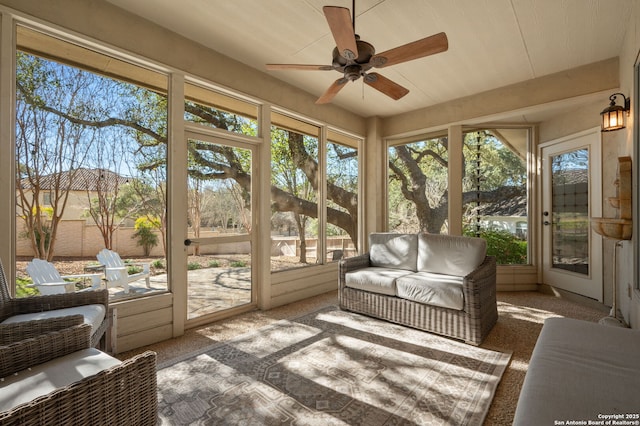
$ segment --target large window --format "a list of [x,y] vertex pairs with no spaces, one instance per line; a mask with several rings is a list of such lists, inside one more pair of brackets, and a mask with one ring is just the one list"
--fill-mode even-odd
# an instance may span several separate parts
[[[283,114],[273,113],[271,135],[271,270],[276,271],[328,262],[356,254],[358,237],[358,140],[333,131],[327,131],[327,140],[324,146],[320,145],[320,128],[316,126]],[[322,208],[321,200],[325,200],[326,208]]]
[[272,243],[271,270],[279,270],[316,263],[318,256],[318,193],[319,177],[318,156],[320,128],[274,112],[272,116],[271,143],[271,182],[272,186],[271,197],[272,214],[271,225]]
[[[392,145],[388,149],[389,172],[387,206],[389,231],[407,233],[421,232],[438,233],[449,233],[450,220],[462,221],[462,231],[464,235],[481,237],[487,240],[488,254],[496,256],[499,264],[529,264],[528,234],[527,171],[526,156],[530,132],[528,128],[501,128],[497,129],[476,129],[463,133],[462,146],[462,157],[450,158],[451,143],[447,136],[434,136]],[[462,212],[456,218],[448,218],[451,195],[462,200]],[[462,182],[462,193],[451,194],[449,182]],[[450,172],[461,175],[450,176]]]
[[256,136],[258,127],[257,117],[258,111],[257,106],[246,101],[190,83],[186,83],[184,88],[185,92],[185,120],[189,122],[245,135]]
[[[167,289],[166,269],[166,239],[167,79],[164,75],[95,52],[23,27],[17,27],[16,83],[16,146],[17,260],[18,294],[37,294],[39,289],[27,287],[31,279],[25,271],[27,261],[35,257],[53,261],[61,275],[100,271],[96,255],[103,247],[118,252],[125,261],[132,260],[150,262],[153,275],[149,288],[144,281],[130,283],[129,293],[123,287],[110,287],[111,298],[124,298]],[[80,281],[75,284],[77,291],[92,283]],[[136,266],[131,264],[129,272],[136,273]]]
[[388,152],[389,167],[388,194],[388,229],[394,232],[411,233],[426,231],[432,233],[448,233],[448,141],[446,136],[439,136],[389,147]]
[[327,195],[327,207],[326,245],[327,261],[333,261],[356,255],[358,247],[358,200],[359,168],[357,140],[353,138],[334,132],[329,132],[326,153]]
[[526,154],[529,137],[529,130],[525,128],[505,128],[477,130],[465,133],[463,145],[464,170],[463,183],[463,230],[465,235],[482,237],[487,240],[488,254],[496,256],[498,264],[528,264],[528,219]]

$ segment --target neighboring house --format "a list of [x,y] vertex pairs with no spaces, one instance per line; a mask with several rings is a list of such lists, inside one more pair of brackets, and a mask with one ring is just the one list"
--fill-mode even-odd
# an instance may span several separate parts
[[69,192],[69,197],[63,213],[62,220],[85,220],[93,225],[93,220],[89,214],[90,203],[101,194],[111,194],[121,189],[123,185],[129,184],[130,179],[105,169],[95,169],[81,168],[72,170],[40,177],[38,182],[33,182],[26,178],[21,181],[23,190],[28,191],[36,184],[40,187],[41,206],[45,208],[50,206],[56,190]]

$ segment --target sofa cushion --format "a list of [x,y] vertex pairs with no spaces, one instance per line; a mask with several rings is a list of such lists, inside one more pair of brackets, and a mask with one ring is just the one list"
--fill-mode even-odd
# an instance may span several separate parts
[[[531,357],[518,401],[513,424],[519,426],[534,426],[546,424],[559,424],[558,420],[573,419],[594,421],[589,424],[608,424],[595,422],[604,419],[603,415],[624,415],[619,424],[626,424],[624,414],[637,414],[640,406],[640,330],[607,326],[596,323],[568,318],[547,318],[544,323]],[[636,423],[638,417],[632,417]]]
[[38,397],[46,395],[55,390],[66,386],[114,366],[118,365],[122,362],[94,348],[81,350],[22,371],[16,374],[2,379],[0,383],[0,411],[10,410],[18,405],[31,401]]
[[425,272],[419,272],[406,275],[397,279],[396,282],[397,296],[406,299],[430,305],[459,310],[463,309],[464,305],[463,284],[462,286],[463,277]]
[[106,313],[105,305],[99,304],[93,304],[91,305],[84,305],[75,307],[31,313],[15,315],[6,319],[1,323],[5,324],[21,322],[74,315],[79,314],[83,315],[84,319],[84,323],[91,325],[93,333],[99,328],[105,317]]
[[373,233],[369,235],[369,246],[370,262],[372,266],[388,268],[402,269],[416,272],[416,267],[418,248],[418,243],[417,234],[381,233]]
[[476,269],[484,260],[486,256],[486,241],[480,238],[434,234],[422,233],[418,235],[418,248],[417,271],[453,275],[464,277]]
[[396,279],[411,273],[411,271],[397,269],[376,267],[368,267],[345,273],[345,284],[347,287],[388,295],[396,296]]

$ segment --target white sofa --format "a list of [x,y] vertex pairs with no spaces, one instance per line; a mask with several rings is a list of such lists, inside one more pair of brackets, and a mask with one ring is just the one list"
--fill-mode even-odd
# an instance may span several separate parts
[[496,283],[496,265],[494,256],[486,256],[486,243],[484,239],[423,233],[418,234],[374,233],[369,236],[369,252],[362,255],[340,260],[339,299],[341,308],[459,339],[478,346],[497,322]]
[[513,425],[518,426],[537,426],[567,424],[571,421],[575,424],[621,424],[636,425],[640,423],[640,331],[603,325],[596,323],[566,318],[548,318],[545,322],[532,354],[518,402]]

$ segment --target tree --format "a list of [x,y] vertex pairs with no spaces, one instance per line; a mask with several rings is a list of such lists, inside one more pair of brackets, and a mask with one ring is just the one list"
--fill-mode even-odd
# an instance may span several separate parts
[[[166,113],[163,127],[161,119],[145,120],[151,113],[146,113],[148,103],[162,103],[162,96],[133,85],[19,52],[17,72],[17,139],[16,150],[18,165],[18,207],[25,221],[26,228],[38,257],[49,259],[53,257],[58,226],[68,202],[70,191],[85,188],[90,207],[87,213],[99,227],[106,247],[110,248],[113,234],[119,225],[143,204],[150,205],[146,200],[135,200],[135,205],[127,204],[133,201],[132,192],[127,192],[128,197],[121,197],[122,179],[109,179],[128,166],[132,158],[137,159],[140,178],[146,175],[157,175],[156,170],[165,164],[158,160],[157,147],[166,144],[166,128]],[[52,209],[50,219],[34,212],[40,212],[45,194]],[[89,169],[98,170],[99,177],[92,179],[81,172]],[[49,238],[39,238],[46,232]],[[156,106],[148,111],[159,111]]]
[[[25,54],[17,53],[17,91],[16,114],[17,207],[23,220],[36,257],[48,260],[53,258],[58,227],[66,207],[70,191],[76,179],[78,165],[83,163],[93,144],[93,140],[84,127],[63,119],[53,111],[75,110],[78,115],[85,116],[90,113],[91,106],[83,101],[92,97],[92,77],[77,70],[52,66],[50,62]],[[50,214],[42,215],[45,205],[50,209]]]
[[[22,67],[18,71],[20,102],[25,111],[44,116],[60,129],[56,143],[51,145],[75,150],[73,155],[52,151],[52,158],[58,162],[57,174],[85,167],[109,169],[120,174],[118,160],[125,158],[128,166],[127,175],[135,186],[139,181],[145,184],[133,187],[139,191],[141,206],[154,209],[153,215],[161,218],[162,230],[166,229],[166,213],[167,103],[166,95],[134,85],[24,54],[19,54],[32,64],[32,70]],[[297,217],[301,231],[307,226],[305,222],[318,217],[318,204],[312,195],[318,191],[319,177],[317,154],[309,152],[310,147],[304,137],[291,132],[286,142],[286,150],[275,162],[289,158],[296,174],[291,186],[271,185],[272,207],[275,211],[291,213]],[[223,146],[195,141],[188,149],[190,158],[189,177],[203,182],[233,180],[235,204],[243,204],[243,223],[248,224],[251,187],[251,165],[246,152]],[[357,193],[329,181],[327,190],[328,198],[337,208],[327,208],[327,222],[345,230],[356,243],[357,218]],[[184,112],[192,119],[217,128],[245,132],[256,131],[243,117],[209,106],[187,101]],[[110,241],[108,234],[119,223],[116,219],[118,202],[122,195],[119,187],[116,194],[104,192],[92,201],[92,218],[101,225],[106,244]],[[42,143],[47,140],[32,134],[56,128],[42,123],[28,123],[23,121],[24,137],[18,156],[22,175],[34,170],[41,174],[46,168],[41,163],[31,164],[22,152],[29,152],[29,144]],[[55,221],[60,219],[70,186],[59,185],[52,220],[52,247],[55,241]],[[32,213],[36,201],[22,209],[26,218],[38,220]],[[27,227],[35,232],[44,232],[44,226],[27,222]],[[142,189],[146,184],[156,189],[156,195],[149,198],[150,194]],[[39,191],[43,186],[36,180],[32,180],[32,191]],[[56,97],[67,99],[67,103],[55,102]],[[75,92],[68,90],[75,85],[80,87]],[[93,152],[93,157],[87,157],[88,152]],[[90,151],[98,145],[98,151]]]
[[[448,189],[447,184],[448,162],[448,138],[436,138],[429,140],[396,146],[390,150],[389,161],[390,177],[390,206],[393,199],[396,206],[403,206],[402,200],[409,200],[410,206],[404,205],[405,210],[398,211],[393,227],[433,233],[440,233],[445,225],[448,215]],[[463,163],[465,166],[463,180],[466,184],[462,194],[463,204],[480,203],[493,203],[498,201],[522,196],[526,194],[526,166],[508,149],[499,144],[496,137],[488,131],[466,134]],[[480,176],[481,187],[468,179],[476,173],[475,145],[478,141],[479,137],[482,153]],[[412,226],[411,219],[416,218],[417,223]]]

